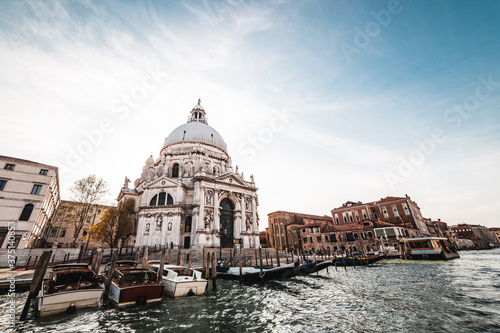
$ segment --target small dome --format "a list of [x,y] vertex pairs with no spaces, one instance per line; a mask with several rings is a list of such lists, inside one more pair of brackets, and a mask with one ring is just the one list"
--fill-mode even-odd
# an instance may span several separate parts
[[152,155],[150,155],[150,157],[146,160],[146,164],[154,164],[154,160]]
[[220,134],[214,129],[210,126],[202,122],[194,121],[182,125],[178,127],[173,131],[170,134],[165,140],[163,148],[176,143],[187,142],[199,142],[215,146],[227,152],[227,146]]

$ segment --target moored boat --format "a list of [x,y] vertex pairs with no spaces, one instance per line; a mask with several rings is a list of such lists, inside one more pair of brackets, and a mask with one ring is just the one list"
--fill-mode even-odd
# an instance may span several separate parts
[[76,263],[74,264],[64,264],[54,266],[49,278],[43,281],[39,297],[36,303],[36,308],[40,316],[45,316],[64,312],[73,313],[76,309],[94,307],[98,307],[104,289],[98,278],[97,274],[91,270],[87,264],[83,263]]
[[[157,281],[157,274],[153,271],[145,267],[141,267],[137,266],[137,262],[129,261],[117,261],[116,265],[113,273],[109,291],[109,297],[117,307],[135,304],[142,304],[161,301],[164,286],[161,282]],[[105,282],[109,273],[110,263],[105,267]]]
[[[164,291],[168,296],[175,297],[197,295],[201,295],[205,293],[206,288],[208,281],[202,278],[202,273],[194,269],[182,266],[165,264],[163,272],[162,281],[164,287]],[[158,274],[159,269],[159,263],[154,262],[150,262],[150,268]]]
[[300,265],[296,261],[293,271],[294,276],[300,276],[307,275],[318,272],[334,264],[332,260],[328,260],[318,261],[315,260],[311,262],[307,262]]
[[447,260],[457,258],[460,256],[454,246],[448,246],[447,242],[447,238],[435,237],[421,237],[423,238],[404,239],[407,248],[410,259],[417,260]]
[[[264,268],[262,270],[262,274],[260,267],[242,267],[242,272],[241,279],[245,282],[256,282],[274,280],[284,280],[293,277],[294,264],[287,265],[281,265],[280,267]],[[231,267],[224,273],[217,273],[217,278],[231,280],[240,280],[240,271],[239,267]]]
[[364,255],[360,253],[352,253],[352,254],[344,256],[338,256],[336,259],[336,265],[341,266],[365,266],[373,263],[383,259],[384,257],[385,256],[379,254],[373,255]]

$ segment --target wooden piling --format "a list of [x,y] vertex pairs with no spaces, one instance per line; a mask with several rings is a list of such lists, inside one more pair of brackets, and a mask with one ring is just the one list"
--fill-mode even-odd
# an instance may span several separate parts
[[148,267],[148,248],[147,246],[144,250],[144,253],[142,263],[142,267]]
[[116,251],[111,258],[110,271],[109,269],[108,274],[106,277],[106,281],[104,290],[103,295],[103,299],[106,304],[107,304],[109,291],[113,276],[116,264],[118,258],[118,254]]
[[99,248],[95,252],[94,250],[92,258],[91,267],[92,271],[96,273],[94,274],[98,274],[101,263],[102,262],[103,250]]
[[216,288],[216,256],[214,252],[212,255],[212,273],[211,271],[212,279],[212,283],[213,289],[215,292]]
[[258,253],[256,248],[255,251],[255,266],[258,266]]
[[269,266],[269,264],[268,260],[269,256],[268,251],[265,251],[266,259],[266,266]]
[[177,265],[184,266],[184,255],[179,251],[179,252],[180,257],[179,264]]
[[276,255],[277,267],[280,267],[280,263],[279,252],[277,248],[276,249]]
[[188,268],[191,268],[192,266],[192,260],[191,256],[192,257],[190,252],[188,252]]
[[178,250],[177,261],[177,265],[180,265],[181,259],[181,249]]
[[263,264],[262,253],[261,248],[259,248],[259,252],[260,266],[260,276],[262,280],[263,277]]
[[206,270],[206,263],[205,258],[206,260],[205,254],[205,250],[206,252],[205,246],[203,246],[202,257],[202,277],[205,278],[206,278],[205,272]]
[[271,265],[271,267],[275,267],[273,265],[273,259],[270,253],[269,254]]
[[163,249],[161,255],[161,256],[158,273],[157,280],[159,283],[160,281],[161,283],[164,270],[164,266],[166,258],[166,249]]
[[44,251],[41,257],[36,266],[32,281],[30,286],[30,290],[24,307],[21,315],[20,320],[25,320],[27,316],[29,308],[31,304],[32,299],[37,296],[42,285],[43,279],[46,272],[47,266],[50,260],[52,253],[51,249],[50,251]]
[[243,279],[242,274],[243,276],[242,269],[243,259],[241,247],[240,246],[239,255],[239,270],[240,280],[240,284],[243,283]]
[[139,263],[140,255],[140,249],[137,249],[135,259],[136,262]]
[[206,267],[205,278],[206,279],[208,280],[210,276],[211,257],[211,256],[210,252],[207,251]]

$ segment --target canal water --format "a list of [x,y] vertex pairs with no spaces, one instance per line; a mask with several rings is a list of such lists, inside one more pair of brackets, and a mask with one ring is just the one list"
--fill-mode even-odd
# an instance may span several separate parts
[[[6,303],[9,299],[7,295],[0,295],[0,331],[41,332],[390,332],[500,332],[500,249],[488,251],[460,251],[461,258],[447,262],[384,260],[366,268],[331,268],[316,275],[301,277],[281,282],[273,282],[262,285],[241,285],[237,282],[218,280],[216,293],[210,289],[205,296],[165,299],[160,304],[133,307],[119,310],[112,308],[81,311],[73,315],[61,315],[40,319],[30,319],[14,328],[6,327]],[[17,311],[20,315],[27,292],[18,294]]]

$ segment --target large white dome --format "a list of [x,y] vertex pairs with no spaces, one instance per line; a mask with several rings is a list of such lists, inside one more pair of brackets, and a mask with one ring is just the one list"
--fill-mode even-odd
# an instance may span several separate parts
[[189,142],[199,142],[215,146],[227,152],[227,146],[220,134],[214,129],[210,126],[202,122],[194,121],[193,122],[189,122],[178,127],[173,131],[170,134],[165,140],[163,147],[164,148],[171,145],[176,143]]

